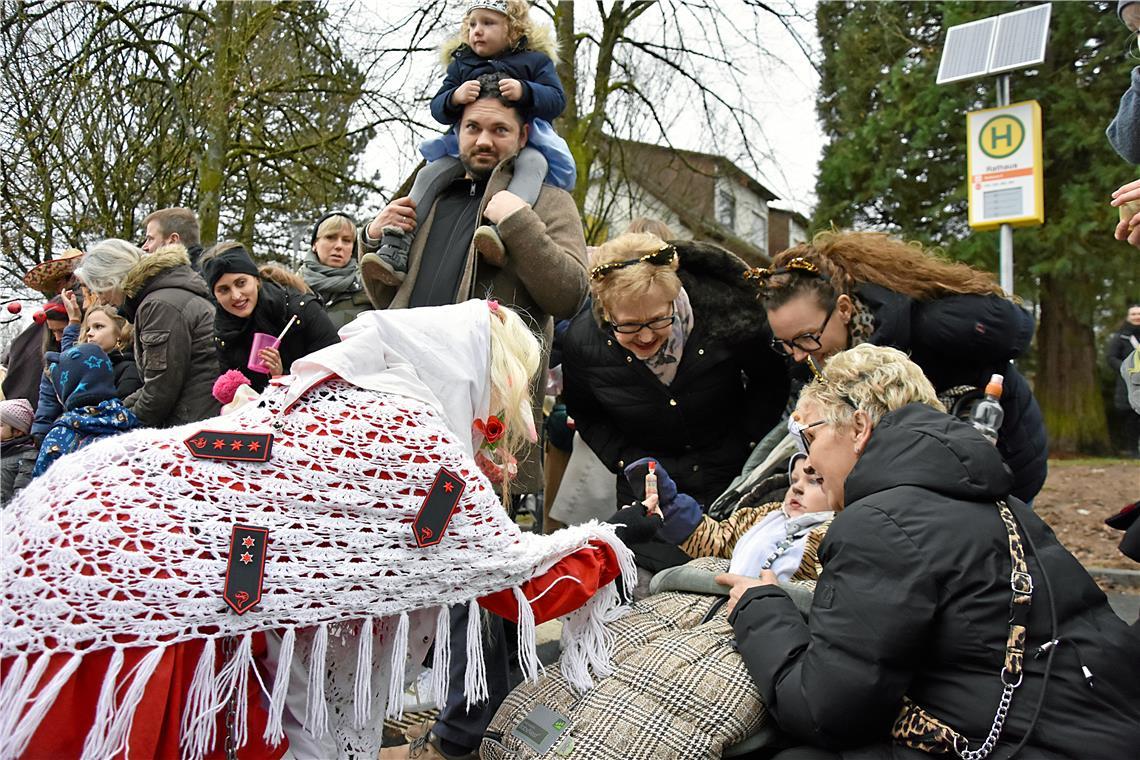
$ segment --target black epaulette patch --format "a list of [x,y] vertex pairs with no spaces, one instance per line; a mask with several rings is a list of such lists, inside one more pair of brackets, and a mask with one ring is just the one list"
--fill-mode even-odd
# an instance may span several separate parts
[[457,509],[462,494],[465,489],[465,482],[453,473],[441,467],[413,523],[414,536],[418,547],[424,547],[438,544],[447,528],[451,518]]
[[184,440],[192,456],[202,459],[237,461],[265,462],[270,458],[273,439],[272,433],[244,433],[227,431],[199,430]]
[[262,587],[268,540],[268,529],[244,525],[235,525],[232,530],[223,597],[227,605],[240,616],[260,602],[262,594]]

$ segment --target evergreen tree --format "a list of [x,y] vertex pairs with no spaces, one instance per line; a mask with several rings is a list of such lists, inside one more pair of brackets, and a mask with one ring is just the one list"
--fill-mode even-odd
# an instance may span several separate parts
[[[1039,66],[1012,74],[1012,101],[1037,100],[1043,109],[1046,224],[1014,232],[1016,293],[1039,308],[1035,389],[1055,451],[1101,451],[1107,444],[1105,412],[1097,378],[1100,359],[1093,327],[1119,318],[1122,304],[1140,285],[1140,254],[1111,237],[1118,213],[1107,205],[1111,191],[1138,175],[1116,155],[1103,135],[1129,79],[1128,32],[1115,16],[1115,3],[1053,3],[1047,61]],[[966,170],[966,112],[996,105],[994,76],[941,86],[934,84],[947,27],[1014,10],[1024,4],[991,2],[821,3],[817,23],[824,56],[818,112],[830,141],[821,160],[815,225],[880,229],[941,248],[947,255],[993,271],[997,268],[998,232],[973,232],[967,225]]]

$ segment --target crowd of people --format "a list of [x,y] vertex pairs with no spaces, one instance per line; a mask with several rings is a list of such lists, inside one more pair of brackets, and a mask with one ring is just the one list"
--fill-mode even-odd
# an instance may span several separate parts
[[[407,197],[395,198],[364,224],[337,210],[315,219],[303,264],[291,272],[235,240],[203,247],[193,211],[160,208],[141,222],[142,245],[110,238],[30,269],[24,281],[48,299],[6,354],[2,422],[5,590],[0,618],[0,756],[369,757],[614,757],[706,757],[777,728],[779,758],[985,756],[1120,758],[1140,746],[1140,630],[1121,621],[1087,573],[1031,509],[1047,475],[1048,436],[1030,385],[1012,363],[1030,348],[1034,316],[983,272],[882,233],[832,230],[777,254],[767,268],[753,268],[715,244],[681,239],[652,219],[589,250],[573,197],[574,160],[550,126],[566,104],[545,26],[532,22],[524,0],[469,2],[463,25],[443,49],[448,71],[430,110],[450,130],[420,148],[427,160]],[[402,711],[404,685],[426,664],[438,718],[381,750],[382,714]],[[506,516],[511,494],[546,492],[545,535],[522,533]],[[539,675],[534,626],[565,615],[560,669]],[[992,376],[1001,375],[1003,422],[987,439],[970,418]],[[1115,369],[1125,365],[1140,333],[1139,305],[1108,350]],[[533,741],[538,707],[555,715],[547,743]],[[585,517],[551,503],[579,501],[600,482]],[[555,402],[538,439],[547,387]],[[516,656],[529,682],[519,687],[511,662]]]

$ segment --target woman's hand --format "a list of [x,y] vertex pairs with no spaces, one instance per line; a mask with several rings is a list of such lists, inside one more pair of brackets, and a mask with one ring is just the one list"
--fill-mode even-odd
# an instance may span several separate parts
[[778,578],[772,570],[762,570],[759,578],[754,578],[728,573],[724,573],[716,576],[715,580],[718,584],[731,587],[729,594],[729,599],[726,610],[729,614],[734,610],[743,594],[751,588],[767,585],[778,585]]
[[263,365],[269,369],[269,374],[272,378],[284,374],[283,369],[283,361],[277,348],[263,348],[258,353],[259,359]]
[[66,309],[70,323],[75,324],[81,324],[83,315],[78,303],[78,300],[73,290],[68,289],[61,292],[61,299]]
[[643,499],[641,503],[645,506],[647,514],[651,516],[655,515],[662,516],[659,506],[659,496],[656,494],[652,494]]

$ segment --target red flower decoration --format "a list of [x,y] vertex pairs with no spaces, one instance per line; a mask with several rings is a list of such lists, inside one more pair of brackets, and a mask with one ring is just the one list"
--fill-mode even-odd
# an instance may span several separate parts
[[473,423],[473,428],[484,436],[485,445],[489,448],[493,448],[502,437],[505,432],[505,426],[501,420],[495,415],[489,415],[486,421],[477,419]]

